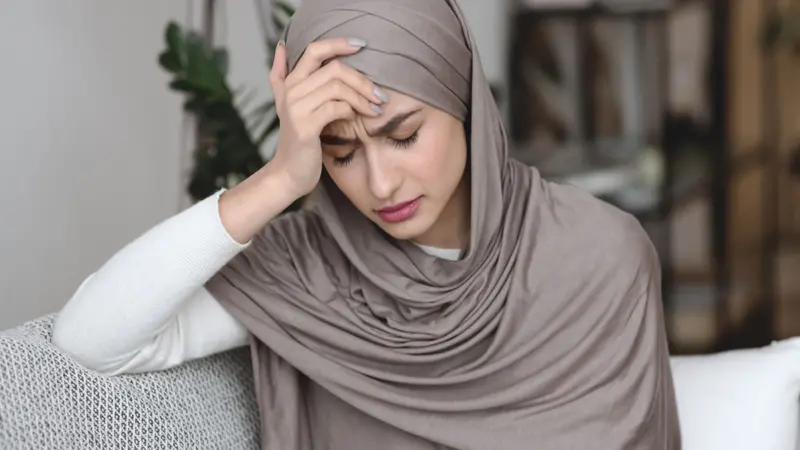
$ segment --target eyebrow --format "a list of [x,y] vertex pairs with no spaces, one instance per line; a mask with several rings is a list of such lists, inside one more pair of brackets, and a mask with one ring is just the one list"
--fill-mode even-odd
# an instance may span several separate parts
[[[414,110],[398,114],[394,116],[387,122],[374,132],[369,134],[373,136],[384,136],[392,133],[408,118],[421,111],[422,107]],[[345,138],[334,135],[322,134],[320,137],[321,142],[327,145],[348,145],[356,143],[359,139],[355,138]]]

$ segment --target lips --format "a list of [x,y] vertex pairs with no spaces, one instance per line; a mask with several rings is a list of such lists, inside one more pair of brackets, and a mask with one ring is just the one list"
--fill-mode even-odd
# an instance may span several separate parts
[[410,219],[418,209],[420,203],[421,197],[416,198],[416,199],[386,207],[376,211],[379,216],[383,221],[391,223],[398,223]]

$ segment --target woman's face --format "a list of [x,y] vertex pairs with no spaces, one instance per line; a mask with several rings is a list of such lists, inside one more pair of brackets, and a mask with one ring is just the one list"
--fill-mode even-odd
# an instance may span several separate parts
[[321,132],[324,165],[330,177],[357,209],[395,239],[412,240],[420,244],[451,248],[462,247],[468,231],[469,197],[467,181],[462,181],[468,156],[463,122],[451,115],[408,96],[388,90],[390,100],[382,105],[383,113],[376,118],[359,116],[352,120],[332,122]]

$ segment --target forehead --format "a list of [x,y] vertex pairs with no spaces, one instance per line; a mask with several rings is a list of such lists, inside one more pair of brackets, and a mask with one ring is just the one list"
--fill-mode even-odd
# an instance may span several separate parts
[[426,103],[407,95],[391,90],[384,88],[380,88],[388,94],[389,101],[380,105],[383,110],[382,114],[376,117],[369,117],[359,115],[353,119],[335,121],[327,125],[324,129],[325,134],[334,134],[352,131],[353,125],[357,122],[363,124],[366,128],[371,129],[380,127],[396,115],[419,109],[420,113],[414,116],[421,115],[425,110],[431,108]]

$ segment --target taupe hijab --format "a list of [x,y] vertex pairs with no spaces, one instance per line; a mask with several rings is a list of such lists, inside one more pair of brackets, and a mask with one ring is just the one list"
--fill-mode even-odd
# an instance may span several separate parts
[[343,60],[383,86],[410,95],[465,120],[469,138],[471,190],[471,238],[461,261],[437,260],[410,243],[391,240],[361,214],[329,183],[321,183],[314,208],[278,218],[206,285],[213,295],[252,333],[253,358],[264,449],[495,449],[679,449],[680,437],[661,308],[658,259],[649,240],[635,219],[573,188],[547,183],[536,170],[508,159],[506,137],[463,12],[454,0],[304,0],[285,35],[290,70],[310,42],[329,37],[355,37],[367,40],[367,48]]

